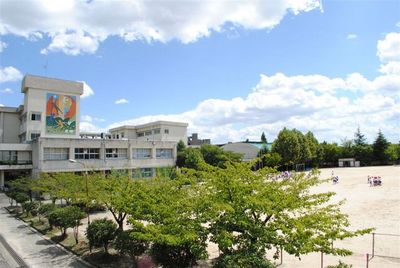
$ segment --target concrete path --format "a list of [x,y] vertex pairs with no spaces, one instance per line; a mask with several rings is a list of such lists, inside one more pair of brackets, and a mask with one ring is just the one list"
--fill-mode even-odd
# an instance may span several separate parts
[[[37,268],[72,267],[82,268],[91,267],[83,262],[77,257],[60,246],[43,238],[41,234],[35,231],[22,221],[15,218],[6,211],[4,207],[9,205],[7,197],[2,193],[0,193],[0,234],[8,245],[12,248],[28,267]],[[0,256],[0,265],[5,260],[4,247],[3,245],[3,261]]]

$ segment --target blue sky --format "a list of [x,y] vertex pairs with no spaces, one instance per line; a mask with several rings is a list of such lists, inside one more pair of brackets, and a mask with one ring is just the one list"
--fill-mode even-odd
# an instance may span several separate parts
[[340,142],[345,138],[352,138],[358,126],[372,143],[379,128],[393,142],[399,141],[400,125],[400,1],[322,1],[307,0],[287,1],[90,1],[64,0],[16,1],[0,0],[0,105],[17,106],[23,102],[19,87],[24,73],[86,82],[86,95],[81,102],[81,131],[99,131],[123,124],[137,124],[159,119],[189,122],[189,132],[198,132],[201,138],[211,138],[214,143],[259,138],[263,130],[271,142],[283,126],[313,132],[319,140]]

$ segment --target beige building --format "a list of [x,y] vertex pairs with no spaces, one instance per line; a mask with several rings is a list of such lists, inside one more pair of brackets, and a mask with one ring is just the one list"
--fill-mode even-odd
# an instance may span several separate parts
[[21,90],[24,95],[24,104],[17,108],[11,107],[0,107],[0,187],[4,186],[5,180],[21,176],[31,176],[35,177],[42,172],[80,172],[88,170],[95,170],[108,171],[114,169],[127,171],[134,177],[153,177],[157,168],[174,166],[176,159],[176,147],[179,140],[186,141],[187,137],[187,123],[159,121],[137,126],[123,126],[111,129],[106,133],[80,133],[79,129],[80,119],[80,97],[83,93],[83,83],[28,75],[23,79]]

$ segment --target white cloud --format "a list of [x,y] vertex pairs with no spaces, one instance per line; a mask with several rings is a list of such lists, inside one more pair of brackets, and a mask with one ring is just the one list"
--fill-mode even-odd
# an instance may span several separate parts
[[51,44],[46,48],[41,50],[41,54],[47,54],[50,52],[62,52],[68,55],[72,55],[74,56],[85,53],[91,54],[95,53],[99,45],[99,39],[91,36],[82,32],[82,31],[71,33],[59,33],[53,36]]
[[3,52],[6,47],[7,49],[8,44],[7,46],[7,43],[3,42],[0,40],[0,53]]
[[93,120],[91,116],[87,115],[82,115],[81,117],[81,121],[90,122],[94,121]]
[[114,103],[118,105],[119,104],[127,104],[130,102],[124,98],[122,98],[120,99],[115,101]]
[[18,81],[22,79],[22,73],[17,69],[11,66],[7,66],[9,67],[1,68],[0,69],[0,83],[7,82],[11,82]]
[[380,40],[378,41],[377,50],[377,56],[379,57],[382,62],[399,61],[400,61],[400,31],[399,33],[395,32],[393,32],[386,35],[384,40]]
[[4,107],[4,105],[2,104],[0,104],[0,107]]
[[93,117],[89,115],[82,115],[81,117],[81,121],[90,123],[95,121],[96,122],[105,122],[105,119],[101,118]]
[[90,96],[94,95],[94,91],[92,89],[85,81],[81,81],[83,84],[83,95],[82,93],[81,98],[86,98]]
[[381,73],[388,74],[395,74],[400,75],[400,62],[398,61],[393,61],[386,64],[381,65],[379,70]]
[[384,60],[391,60],[382,64],[380,70],[382,74],[372,79],[368,79],[359,73],[352,73],[344,77],[329,77],[317,74],[307,75],[288,76],[282,73],[271,75],[261,75],[258,84],[251,90],[247,96],[228,99],[208,99],[201,102],[193,109],[179,114],[146,116],[112,124],[108,128],[129,124],[134,125],[141,124],[157,120],[180,121],[189,123],[189,132],[198,132],[203,138],[211,138],[213,143],[244,140],[248,138],[252,140],[258,140],[263,130],[267,135],[268,140],[273,140],[283,127],[296,128],[302,131],[312,130],[319,140],[334,141],[338,142],[347,136],[351,138],[358,125],[371,143],[375,139],[378,128],[382,130],[386,137],[393,142],[398,142],[398,134],[400,127],[400,82],[399,61],[395,61],[394,53],[386,53],[393,47],[384,43],[393,43],[390,32],[378,45]]
[[347,37],[347,39],[355,39],[359,37],[355,34],[348,34]]
[[80,122],[80,131],[83,132],[92,132],[97,133],[106,132],[105,130],[89,122]]
[[1,93],[11,94],[15,92],[11,89],[9,88],[5,88],[7,89],[0,90]]
[[[184,43],[194,42],[200,38],[206,37],[215,32],[221,32],[227,27],[241,27],[247,29],[272,29],[289,13],[296,15],[302,12],[307,12],[319,7],[321,1],[315,0],[264,0],[232,1],[228,0],[214,1],[181,1],[177,0],[167,1],[128,0],[122,1],[93,1],[67,0],[54,2],[49,0],[25,0],[22,5],[20,1],[3,0],[0,21],[0,34],[13,34],[30,38],[41,38],[39,34],[48,35],[52,40],[50,45],[42,51],[42,53],[61,52],[72,55],[77,55],[83,53],[94,53],[101,42],[109,36],[118,36],[127,41],[141,40],[167,42],[175,38]],[[110,11],[118,16],[110,16]]]

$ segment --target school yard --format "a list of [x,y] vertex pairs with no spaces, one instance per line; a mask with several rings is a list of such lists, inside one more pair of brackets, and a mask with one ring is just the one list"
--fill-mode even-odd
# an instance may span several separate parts
[[[381,166],[377,167],[340,168],[328,169],[321,169],[321,178],[330,178],[333,170],[334,175],[339,177],[339,183],[334,185],[332,182],[326,183],[317,187],[316,191],[332,191],[336,193],[334,200],[338,201],[346,198],[346,202],[342,207],[342,211],[349,215],[349,219],[351,224],[351,229],[368,228],[375,228],[375,241],[374,256],[369,262],[369,268],[391,268],[400,267],[400,166]],[[366,267],[366,253],[372,254],[372,234],[336,242],[336,245],[340,245],[353,251],[353,255],[347,257],[323,256],[323,267],[336,264],[341,260],[347,264],[352,264],[353,268]],[[293,257],[286,254],[283,255],[283,263],[278,267],[287,268],[306,268],[321,267],[321,254],[315,253],[302,257],[301,261]],[[367,175],[376,176],[381,176],[382,180],[382,186],[370,187],[367,181]],[[393,234],[398,236],[386,235],[388,234]]]

